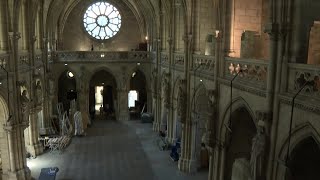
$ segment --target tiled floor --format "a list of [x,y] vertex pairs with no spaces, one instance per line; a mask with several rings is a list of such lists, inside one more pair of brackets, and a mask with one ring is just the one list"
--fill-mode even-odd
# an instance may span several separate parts
[[83,137],[74,137],[71,144],[62,154],[54,153],[46,153],[36,158],[28,161],[28,165],[31,169],[32,175],[36,180],[39,177],[40,169],[46,167],[57,167],[60,169],[57,175],[57,180],[126,180],[130,179],[137,180],[187,180],[192,179],[203,180],[207,180],[207,172],[201,172],[194,174],[185,174],[178,171],[176,162],[171,161],[168,151],[160,151],[155,142],[156,138],[156,134],[151,130],[151,124],[142,124],[138,121],[130,121],[123,123],[119,123],[111,121],[95,121],[93,125],[88,129],[87,136]]

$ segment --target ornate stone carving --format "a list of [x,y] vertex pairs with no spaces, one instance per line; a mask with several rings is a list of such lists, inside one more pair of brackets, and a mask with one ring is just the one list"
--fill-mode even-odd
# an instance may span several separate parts
[[217,108],[216,95],[216,91],[212,90],[208,90],[207,95],[209,99],[208,100],[208,116],[207,116],[205,128],[206,128],[205,137],[205,142],[206,146],[211,147],[213,147],[214,142],[213,137],[213,129],[214,129],[213,125],[213,121],[217,120],[215,119],[217,115]]
[[208,72],[213,73],[214,66],[215,62],[212,56],[195,55],[194,56],[194,65],[196,68],[197,66],[199,70],[206,71],[210,71]]
[[161,53],[161,64],[165,64],[166,62],[166,65],[169,61],[169,57],[168,54],[164,53]]
[[266,140],[267,124],[267,113],[261,111],[257,111],[256,113],[257,117],[257,133],[252,140],[252,145],[250,161],[251,175],[251,179],[254,180],[259,179],[264,176],[263,175],[264,165],[264,160],[266,145]]
[[242,73],[239,76],[244,79],[252,81],[256,81],[264,83],[266,83],[267,75],[267,65],[261,65],[245,63],[235,63],[231,62],[228,67],[230,74],[234,75],[241,71],[242,69]]
[[35,104],[37,105],[41,105],[43,101],[42,89],[41,82],[42,81],[38,80],[36,81],[35,90]]
[[184,65],[184,58],[185,58],[184,54],[179,54],[175,53],[174,56],[174,64],[180,65]]
[[179,82],[178,99],[178,108],[177,106],[178,115],[180,116],[180,120],[182,124],[186,123],[186,113],[187,99],[186,84],[186,80],[180,80]]
[[295,78],[294,86],[294,90],[298,90],[303,87],[304,84],[307,83],[306,87],[303,90],[304,93],[309,94],[319,95],[320,93],[320,73],[313,73],[313,74],[309,72],[298,72],[298,70],[295,74],[296,80]]
[[20,121],[20,123],[24,123],[29,122],[30,106],[30,101],[28,97],[27,96],[27,90],[23,90],[22,94],[20,95],[21,111],[21,116],[22,114]]
[[168,108],[169,108],[170,104],[170,81],[169,83],[170,79],[170,75],[169,73],[165,73],[164,75],[163,82],[163,90],[165,107]]
[[153,92],[153,96],[155,99],[157,92],[157,70],[155,67],[152,71],[152,84],[153,82],[152,86],[153,90],[152,88]]
[[63,51],[65,52],[56,52],[56,56],[54,56],[54,60],[57,61],[63,62],[72,61],[115,61],[113,60],[122,61],[139,61],[137,62],[145,61],[149,61],[150,57],[149,52],[134,51],[122,52],[107,52],[95,51],[85,52],[77,51],[67,52]]

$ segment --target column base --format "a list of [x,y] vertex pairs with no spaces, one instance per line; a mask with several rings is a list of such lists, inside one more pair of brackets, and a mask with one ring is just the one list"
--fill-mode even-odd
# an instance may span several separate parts
[[167,139],[167,143],[168,141],[171,145],[175,145],[175,144],[177,140],[176,138],[170,137],[165,138]]
[[2,179],[9,180],[30,180],[31,178],[31,172],[29,168],[27,167],[23,168],[25,169],[18,170],[14,172],[8,171],[10,172],[4,172],[2,176]]
[[153,122],[153,131],[158,132],[160,131],[160,124],[157,122]]
[[129,119],[129,115],[127,114],[120,114],[119,117],[119,121],[128,121]]
[[195,160],[183,159],[179,159],[178,165],[178,169],[183,172],[189,173],[193,173],[197,172],[197,161]]
[[28,152],[34,157],[43,153],[43,148],[42,144],[38,143],[39,144],[29,145],[26,147]]
[[50,134],[51,133],[49,128],[39,128],[39,134],[42,135]]

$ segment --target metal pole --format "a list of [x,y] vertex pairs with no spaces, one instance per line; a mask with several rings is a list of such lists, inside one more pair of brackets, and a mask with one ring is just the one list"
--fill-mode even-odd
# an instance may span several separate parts
[[230,95],[230,109],[229,114],[230,112],[229,119],[229,123],[228,128],[230,129],[228,129],[231,133],[232,119],[232,94],[233,96],[232,92],[233,86],[233,82],[240,73],[242,73],[242,70],[239,70],[239,72],[237,72],[237,74],[232,78],[230,88],[230,92],[231,90]]
[[291,115],[290,121],[289,132],[288,146],[287,150],[287,154],[285,164],[288,168],[288,164],[290,151],[291,135],[292,131],[293,115],[294,105],[295,99],[300,93],[308,83],[308,82],[307,80],[304,84],[294,96],[292,100]]

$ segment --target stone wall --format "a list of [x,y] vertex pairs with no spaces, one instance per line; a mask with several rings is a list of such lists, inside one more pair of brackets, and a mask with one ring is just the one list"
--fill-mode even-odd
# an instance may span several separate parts
[[119,32],[113,37],[108,40],[102,41],[98,41],[91,37],[85,30],[83,23],[83,15],[87,8],[91,5],[91,1],[82,1],[77,5],[76,5],[70,14],[68,18],[64,27],[62,38],[62,49],[65,50],[90,51],[93,44],[94,50],[115,51],[129,51],[132,49],[137,49],[140,42],[142,42],[142,36],[139,27],[138,22],[133,13],[124,2],[117,2],[116,7],[119,11],[121,15],[121,27]]
[[311,27],[309,41],[308,62],[308,64],[320,64],[320,21],[315,21],[313,26]]
[[240,57],[241,41],[241,37],[243,32],[248,30],[251,31],[256,31],[259,35],[262,33],[261,29],[262,19],[264,11],[262,11],[263,0],[252,1],[248,0],[236,0],[234,6],[234,10],[230,10],[235,12],[234,13],[234,17],[232,17],[231,21],[233,24],[233,29],[231,35],[231,47],[234,52],[230,56],[236,57]]

